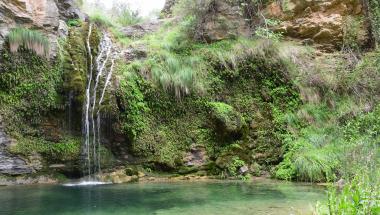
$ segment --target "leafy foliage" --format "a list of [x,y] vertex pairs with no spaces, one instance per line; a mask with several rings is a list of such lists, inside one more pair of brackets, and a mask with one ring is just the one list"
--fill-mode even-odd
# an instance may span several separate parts
[[120,68],[120,72],[124,72],[128,79],[124,82],[121,82],[121,85],[117,94],[119,105],[123,107],[123,111],[122,116],[124,123],[123,130],[127,133],[129,137],[133,140],[143,132],[146,127],[147,120],[145,116],[150,110],[144,100],[144,96],[139,87],[144,87],[144,80],[130,72],[131,67],[135,66],[133,65],[129,67],[124,67]]
[[[40,123],[43,115],[53,109],[59,108],[60,98],[58,91],[62,83],[61,70],[61,65],[58,61],[54,66],[50,66],[48,61],[27,50],[20,53],[13,54],[3,49],[0,70],[0,101],[2,105],[0,108],[6,122],[9,127],[7,127],[9,131],[19,131],[27,125],[36,124]],[[19,126],[20,123],[25,126]]]

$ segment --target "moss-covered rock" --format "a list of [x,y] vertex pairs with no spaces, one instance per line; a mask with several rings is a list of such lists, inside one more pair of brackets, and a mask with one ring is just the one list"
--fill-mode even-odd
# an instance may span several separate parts
[[224,136],[230,135],[235,136],[241,137],[243,135],[243,131],[244,129],[247,125],[242,115],[238,112],[231,106],[227,104],[220,102],[211,102],[207,104],[210,106],[210,111],[211,115],[214,120],[217,131],[218,132],[219,132]]

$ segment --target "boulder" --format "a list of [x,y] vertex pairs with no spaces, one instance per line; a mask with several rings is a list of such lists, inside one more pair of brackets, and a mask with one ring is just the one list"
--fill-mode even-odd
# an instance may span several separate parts
[[137,181],[139,177],[138,175],[133,175],[131,176],[127,175],[125,169],[120,169],[109,173],[103,173],[97,176],[99,179],[100,180],[104,182],[110,182],[116,184],[126,183],[130,182]]
[[130,63],[136,60],[140,60],[143,59],[147,57],[147,50],[146,46],[142,45],[132,45],[134,46],[130,46],[124,50],[124,57],[127,63]]
[[246,174],[247,172],[248,174],[249,168],[245,165],[239,168],[239,173],[242,175]]
[[18,175],[29,174],[33,172],[33,169],[28,165],[27,165],[26,161],[17,156],[14,156],[8,153],[3,149],[0,149],[0,174],[13,175]]

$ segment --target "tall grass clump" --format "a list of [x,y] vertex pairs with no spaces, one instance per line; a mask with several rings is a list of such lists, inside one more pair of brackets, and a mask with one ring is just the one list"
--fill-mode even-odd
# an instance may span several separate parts
[[113,21],[110,17],[103,13],[99,11],[96,11],[90,14],[90,21],[98,25],[99,26],[108,27],[112,27],[113,25]]
[[48,38],[37,31],[27,29],[23,28],[16,28],[12,30],[11,31],[8,36],[9,41],[10,51],[13,53],[20,51],[20,48],[24,48],[30,50],[34,52],[38,55],[44,57],[50,56],[49,55],[49,51],[50,44]]
[[174,92],[175,97],[179,99],[189,94],[194,86],[195,85],[196,75],[200,68],[199,63],[200,59],[196,57],[182,57],[176,56],[172,54],[167,54],[161,58],[163,58],[160,64],[155,65],[152,69],[153,78],[164,90]]

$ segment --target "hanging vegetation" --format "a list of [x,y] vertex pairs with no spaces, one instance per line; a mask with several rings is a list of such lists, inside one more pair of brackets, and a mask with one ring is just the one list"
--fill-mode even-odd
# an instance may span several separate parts
[[23,28],[15,28],[10,32],[8,36],[10,48],[11,53],[19,52],[20,48],[24,48],[33,51],[38,55],[44,57],[50,56],[49,55],[49,48],[50,46],[48,38],[43,35],[37,31],[27,29]]

